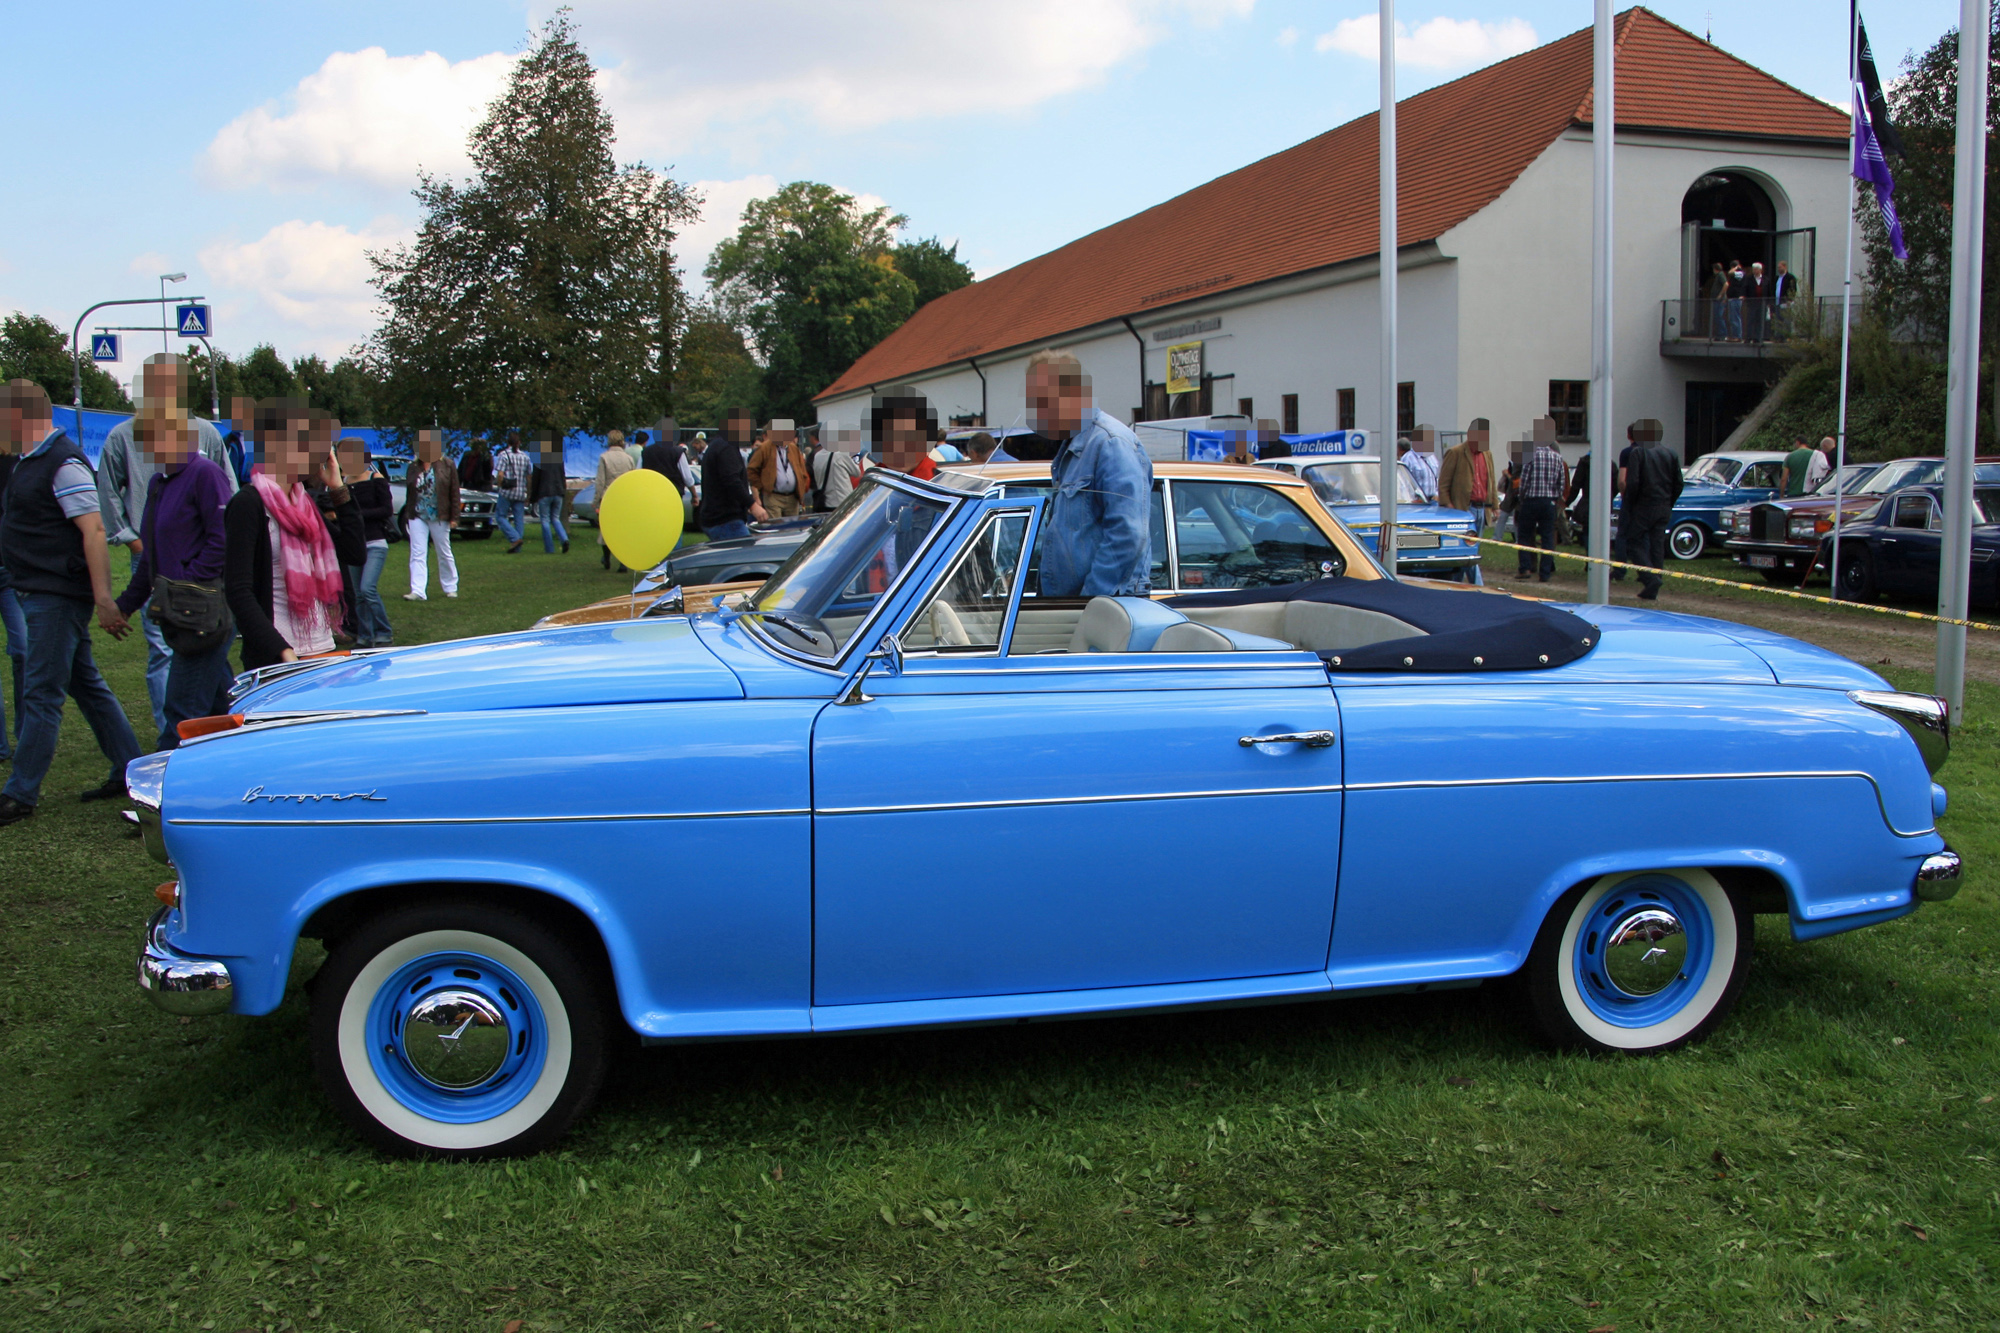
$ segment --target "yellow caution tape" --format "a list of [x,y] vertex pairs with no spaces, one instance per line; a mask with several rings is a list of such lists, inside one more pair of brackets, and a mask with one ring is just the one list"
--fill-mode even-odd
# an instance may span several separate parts
[[[1648,572],[1661,576],[1734,589],[1776,595],[1846,609],[1853,609],[1926,622],[1961,626],[1971,629],[2000,632],[2000,626],[1965,619],[1949,618],[1866,603],[1823,597],[1768,585],[1759,585],[1599,558],[1465,533],[1452,533],[1462,540],[1509,549],[1542,553],[1587,564],[1602,564],[1614,569]],[[1400,530],[1431,532],[1435,530],[1400,523],[1395,526]]]

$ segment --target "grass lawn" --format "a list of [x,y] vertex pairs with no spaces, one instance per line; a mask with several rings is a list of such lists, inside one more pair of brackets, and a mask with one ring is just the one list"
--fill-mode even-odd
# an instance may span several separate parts
[[[381,1161],[336,1122],[310,1077],[301,996],[267,1019],[174,1020],[145,1003],[131,979],[139,933],[161,873],[107,808],[73,801],[104,769],[73,710],[40,814],[0,836],[0,1329],[154,1329],[561,1330],[896,1328],[1772,1329],[1967,1329],[2000,1325],[2000,1135],[1995,869],[2000,862],[2000,688],[1975,683],[1946,779],[1954,799],[1945,830],[1970,867],[1959,898],[1883,927],[1800,946],[1767,917],[1738,1012],[1708,1044],[1655,1060],[1553,1055],[1531,1042],[1496,990],[955,1032],[694,1046],[636,1053],[567,1149],[526,1162],[454,1165]],[[389,604],[401,643],[504,629],[625,586],[599,569],[589,528],[569,557],[503,556],[500,541],[461,545],[462,598]],[[135,721],[146,716],[141,644],[97,637],[101,658]],[[530,755],[467,755],[534,779]],[[405,590],[399,546],[383,590]]]

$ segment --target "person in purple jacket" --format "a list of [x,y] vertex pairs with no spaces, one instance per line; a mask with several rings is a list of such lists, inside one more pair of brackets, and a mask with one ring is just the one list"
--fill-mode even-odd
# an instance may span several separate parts
[[[148,602],[161,580],[175,580],[211,587],[221,594],[225,551],[223,512],[234,488],[220,466],[197,451],[195,434],[180,421],[164,418],[153,423],[149,447],[161,466],[148,482],[137,556],[130,584],[117,599],[118,609],[129,618]],[[155,748],[168,751],[179,746],[178,722],[226,713],[233,674],[227,657],[234,635],[223,634],[215,647],[198,655],[175,650],[170,661],[163,702],[164,721]]]

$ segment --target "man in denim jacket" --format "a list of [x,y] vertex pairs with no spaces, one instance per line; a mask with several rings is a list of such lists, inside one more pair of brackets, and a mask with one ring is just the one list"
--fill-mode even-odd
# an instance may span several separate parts
[[1046,349],[1031,356],[1027,370],[1028,408],[1037,433],[1062,442],[1051,464],[1053,490],[1044,518],[1040,572],[1040,595],[1057,597],[1143,595],[1148,591],[1151,562],[1149,515],[1153,467],[1134,433],[1122,423],[1092,406],[1090,383],[1073,354]]

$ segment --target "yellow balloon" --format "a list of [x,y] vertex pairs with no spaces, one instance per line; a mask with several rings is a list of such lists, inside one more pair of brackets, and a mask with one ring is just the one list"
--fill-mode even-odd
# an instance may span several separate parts
[[617,559],[634,570],[646,570],[663,561],[679,541],[684,525],[684,510],[678,489],[659,472],[637,467],[619,476],[597,501],[598,524],[606,544]]

